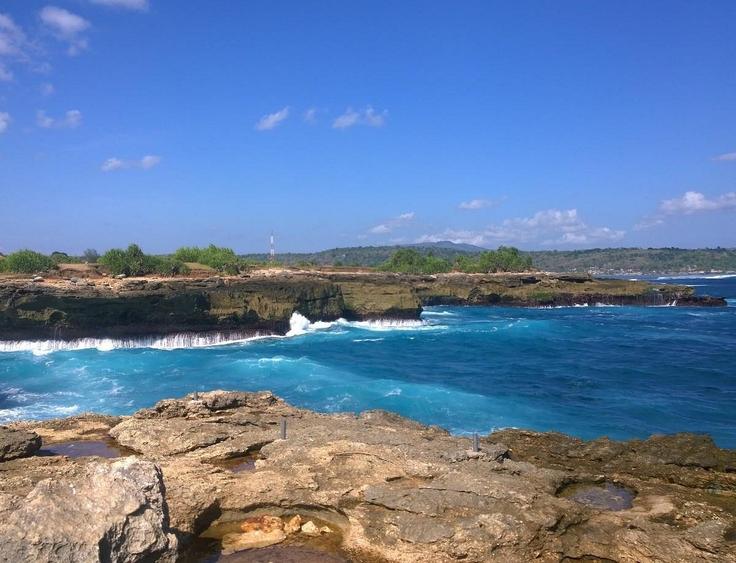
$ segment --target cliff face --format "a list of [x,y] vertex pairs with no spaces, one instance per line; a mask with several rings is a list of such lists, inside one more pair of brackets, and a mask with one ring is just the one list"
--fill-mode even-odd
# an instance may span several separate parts
[[547,306],[601,303],[623,305],[661,305],[675,302],[692,306],[726,305],[723,299],[694,297],[690,287],[666,286],[620,280],[595,280],[585,277],[541,275],[482,275],[450,274],[435,276],[409,276],[379,273],[278,272],[257,274],[247,278],[91,280],[55,280],[47,282],[12,280],[0,282],[0,340],[136,336],[184,332],[235,331],[284,333],[288,330],[290,317],[296,310],[311,320],[394,318],[414,319],[419,317],[422,305],[451,304],[491,304],[511,306]]

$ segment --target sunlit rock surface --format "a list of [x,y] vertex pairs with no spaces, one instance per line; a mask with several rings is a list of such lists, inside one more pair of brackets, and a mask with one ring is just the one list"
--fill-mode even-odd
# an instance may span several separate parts
[[[248,547],[265,540],[264,555],[317,550],[328,560],[417,562],[436,561],[669,561],[735,562],[736,554],[736,453],[717,448],[708,437],[685,434],[625,442],[602,440],[585,442],[561,435],[507,430],[480,439],[480,452],[472,451],[472,441],[384,412],[326,415],[292,407],[269,393],[237,393],[214,391],[161,402],[130,417],[107,419],[110,436],[127,451],[161,469],[172,530],[178,535],[179,557],[192,562],[202,541],[215,542],[211,549],[233,552],[247,562]],[[36,483],[50,477],[54,484],[98,465],[101,459],[33,457],[0,463],[0,491],[5,515],[22,514],[50,495]],[[77,425],[88,439],[101,439],[105,418],[97,419],[97,434],[89,431],[89,418],[15,425],[40,432],[48,443],[54,440],[53,426],[68,440]],[[596,505],[574,496],[576,483],[583,489],[611,484],[631,494],[622,504]],[[256,454],[253,470],[233,473],[223,461]],[[164,525],[149,545],[166,550]],[[287,439],[281,440],[281,420],[286,420]],[[35,513],[39,526],[45,527],[44,515]],[[298,514],[300,524],[286,525]],[[73,506],[69,498],[56,504]],[[89,493],[91,503],[101,491]],[[12,515],[12,521],[28,522]]]

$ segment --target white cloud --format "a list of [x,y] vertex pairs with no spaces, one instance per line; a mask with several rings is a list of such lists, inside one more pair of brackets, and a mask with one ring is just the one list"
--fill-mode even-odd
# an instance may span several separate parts
[[491,225],[484,229],[476,230],[449,229],[436,233],[422,235],[416,242],[435,242],[447,240],[452,242],[488,246],[501,243],[555,245],[580,245],[619,240],[625,235],[625,231],[612,229],[608,227],[591,227],[581,219],[576,209],[563,210],[551,209],[537,212],[530,217],[508,219],[497,225]]
[[110,172],[127,169],[139,169],[148,170],[156,166],[161,162],[162,158],[157,155],[147,155],[138,160],[123,160],[116,157],[111,157],[104,161],[100,168],[104,172]]
[[344,129],[352,127],[356,125],[363,125],[373,127],[380,127],[384,125],[388,115],[388,111],[377,112],[372,106],[366,106],[363,110],[355,111],[349,106],[344,113],[336,118],[333,122],[332,127],[338,129]]
[[101,169],[104,172],[108,172],[117,170],[121,169],[125,167],[125,163],[121,160],[117,158],[113,157],[109,158],[102,164]]
[[53,6],[46,6],[40,12],[40,18],[44,25],[60,40],[68,43],[68,54],[73,57],[87,48],[88,44],[87,39],[81,35],[85,31],[90,27],[90,23],[83,18],[65,9]]
[[49,96],[55,93],[55,87],[50,83],[43,83],[40,87],[40,93],[44,96]]
[[288,118],[291,109],[287,106],[280,110],[271,114],[264,115],[255,125],[255,129],[259,131],[271,130],[278,126],[282,122]]
[[148,170],[158,165],[162,160],[160,156],[154,155],[145,155],[140,161],[140,166],[144,169]]
[[719,155],[713,158],[713,160],[718,161],[736,161],[736,152],[730,152],[732,153],[727,153]]
[[694,191],[689,191],[678,198],[665,200],[660,203],[660,211],[667,215],[678,214],[689,214],[713,211],[732,209],[736,208],[736,192],[730,192],[713,199],[709,199],[702,193]]
[[149,6],[149,0],[89,0],[93,4],[119,8],[142,11],[148,10]]
[[304,121],[311,124],[315,123],[318,111],[317,108],[312,107],[308,109],[304,112],[303,117]]
[[369,233],[382,235],[383,234],[387,234],[398,228],[410,223],[415,218],[415,214],[413,211],[400,214],[400,215],[373,227],[369,229]]
[[28,51],[31,47],[24,32],[14,21],[9,15],[0,13],[0,80],[5,82],[12,81],[14,77],[12,72],[9,67],[10,64],[18,61],[27,62],[29,58]]
[[48,129],[53,128],[57,128],[61,129],[66,128],[70,129],[78,127],[82,121],[82,113],[78,110],[68,110],[62,118],[53,118],[47,115],[44,110],[38,110],[36,118],[37,126]]
[[10,123],[11,119],[10,115],[6,112],[0,112],[0,134],[4,133],[8,128]]
[[462,202],[457,206],[461,209],[468,210],[476,210],[496,206],[498,203],[494,201],[485,199],[473,199],[473,200]]

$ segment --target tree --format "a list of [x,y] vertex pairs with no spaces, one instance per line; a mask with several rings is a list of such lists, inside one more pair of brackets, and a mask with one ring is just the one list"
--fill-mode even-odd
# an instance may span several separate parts
[[85,250],[83,254],[83,258],[86,263],[97,263],[100,256],[98,252],[94,249],[90,248]]

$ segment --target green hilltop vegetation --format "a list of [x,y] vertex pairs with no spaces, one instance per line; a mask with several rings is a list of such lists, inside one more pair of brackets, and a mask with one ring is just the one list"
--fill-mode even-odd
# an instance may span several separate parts
[[[510,272],[534,269],[554,272],[638,273],[736,272],[736,249],[618,248],[559,251],[520,251],[512,247],[500,247],[494,251],[470,245],[460,245],[449,242],[400,246],[379,246],[338,248],[312,253],[286,253],[277,255],[277,261],[271,265],[306,267],[369,267],[384,271],[425,274],[454,271],[467,272]],[[183,247],[168,255],[146,255],[138,245],[132,244],[125,249],[110,249],[100,256],[96,250],[88,249],[80,256],[72,256],[62,252],[54,252],[48,255],[29,250],[22,250],[0,257],[0,272],[34,274],[63,268],[64,264],[82,263],[103,265],[112,275],[124,274],[129,276],[153,274],[166,276],[186,274],[190,270],[204,269],[225,274],[235,274],[269,263],[267,254],[237,255],[232,249],[213,245],[202,247]]]
[[628,272],[655,273],[719,272],[736,272],[736,249],[719,248],[709,249],[649,248],[608,248],[567,251],[536,251],[528,252],[536,268],[546,271],[569,272],[583,272],[624,273]]
[[[719,248],[709,249],[647,248],[607,248],[569,251],[546,250],[542,251],[521,251],[520,255],[530,257],[534,268],[544,271],[567,272],[621,273],[633,272],[650,273],[680,273],[706,271],[736,272],[736,249]],[[479,255],[487,249],[466,245],[455,245],[449,241],[427,245],[352,247],[338,248],[312,253],[293,253],[277,254],[278,261],[287,265],[378,267],[388,261],[394,253],[403,248],[410,248],[423,255],[430,255],[447,260],[454,264],[460,257],[471,257]],[[244,257],[263,261],[267,259],[267,254],[251,254]]]

